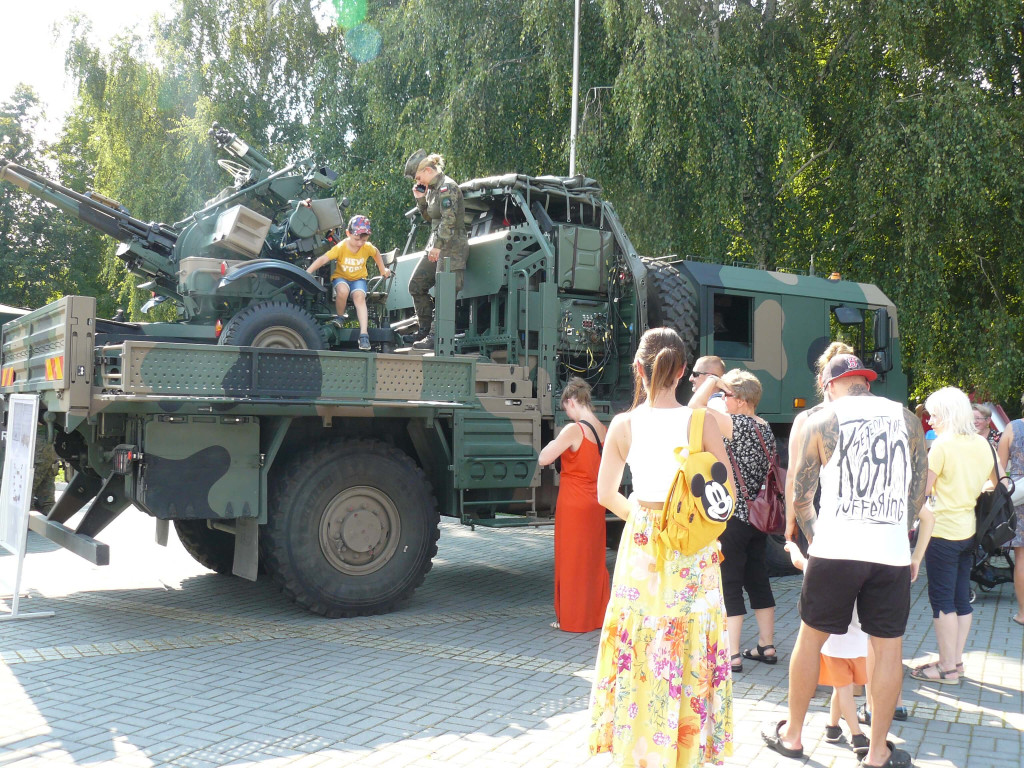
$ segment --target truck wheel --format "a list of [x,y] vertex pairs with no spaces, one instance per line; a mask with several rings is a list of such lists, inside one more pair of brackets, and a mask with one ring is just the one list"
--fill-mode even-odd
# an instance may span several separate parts
[[699,347],[699,321],[697,297],[690,282],[684,278],[674,266],[653,259],[643,258],[643,262],[648,271],[648,325],[653,328],[663,326],[673,328],[681,335],[686,348],[688,365],[692,365],[696,360]]
[[218,340],[219,344],[270,348],[319,350],[328,347],[323,329],[309,312],[294,304],[267,301],[254,304],[240,311],[226,323]]
[[205,520],[174,520],[174,526],[179,539],[185,549],[198,563],[211,570],[221,574],[231,574],[234,554],[234,537],[228,533],[210,528]]
[[261,558],[282,590],[291,600],[311,611],[332,618],[384,613],[411,594],[423,581],[437,551],[439,515],[432,488],[422,470],[404,452],[377,440],[363,439],[340,443],[324,442],[295,456],[272,480],[269,519],[261,537]]

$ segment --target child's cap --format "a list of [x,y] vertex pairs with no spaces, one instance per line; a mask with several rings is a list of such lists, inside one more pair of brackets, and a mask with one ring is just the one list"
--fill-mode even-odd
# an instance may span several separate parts
[[369,218],[362,215],[355,215],[349,220],[347,228],[348,232],[353,235],[360,234],[371,234],[372,230]]

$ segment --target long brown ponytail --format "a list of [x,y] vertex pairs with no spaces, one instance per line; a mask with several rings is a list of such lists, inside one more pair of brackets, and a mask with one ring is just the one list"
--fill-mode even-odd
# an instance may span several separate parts
[[[638,369],[634,369],[634,397],[632,409],[647,400],[648,392],[652,400],[664,389],[674,390],[680,373],[685,369],[686,361],[685,347],[681,338],[675,330],[665,327],[646,330],[639,343],[635,359],[642,364],[643,376]],[[644,377],[650,383],[644,388]]]

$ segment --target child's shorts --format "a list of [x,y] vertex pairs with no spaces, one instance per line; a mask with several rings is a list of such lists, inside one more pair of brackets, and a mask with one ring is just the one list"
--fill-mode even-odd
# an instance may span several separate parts
[[821,654],[820,659],[821,663],[818,684],[823,686],[842,687],[852,684],[864,685],[867,681],[866,664],[866,657],[848,658],[838,658]]
[[349,280],[340,277],[334,279],[332,282],[332,286],[336,289],[338,288],[339,284],[344,283],[348,285],[350,290],[350,294],[360,291],[366,294],[367,292],[367,281],[364,277],[356,280]]

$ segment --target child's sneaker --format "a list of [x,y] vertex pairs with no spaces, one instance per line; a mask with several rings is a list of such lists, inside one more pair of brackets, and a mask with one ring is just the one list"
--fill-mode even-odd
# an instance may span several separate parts
[[843,733],[842,728],[838,725],[827,725],[825,728],[825,740],[830,743],[838,743],[843,737]]
[[360,334],[358,342],[358,346],[359,350],[364,351],[369,351],[371,348],[369,339],[368,334]]
[[906,706],[901,705],[896,707],[894,711],[894,719],[900,721],[906,721],[908,718],[908,710]]
[[861,733],[852,736],[851,741],[852,747],[855,753],[861,753],[866,754],[870,746],[870,742],[868,738],[865,734]]

